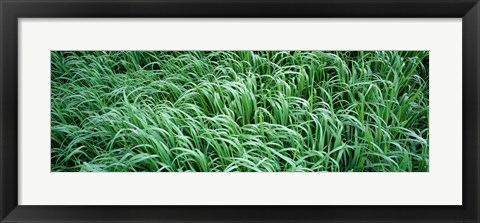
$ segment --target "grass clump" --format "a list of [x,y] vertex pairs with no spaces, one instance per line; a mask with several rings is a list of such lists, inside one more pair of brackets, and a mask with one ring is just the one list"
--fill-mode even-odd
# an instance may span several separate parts
[[53,51],[51,57],[51,171],[98,171],[121,172],[143,171],[152,172],[162,171],[177,172],[191,171],[210,172],[318,172],[322,171],[335,172],[424,172],[429,170],[428,118],[429,106],[428,51],[352,51],[332,52],[310,51],[155,51]]

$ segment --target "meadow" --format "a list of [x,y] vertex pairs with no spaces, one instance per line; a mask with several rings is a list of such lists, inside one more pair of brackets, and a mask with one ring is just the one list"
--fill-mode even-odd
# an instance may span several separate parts
[[203,172],[429,172],[429,51],[161,51],[51,51],[51,172],[184,172],[188,171]]

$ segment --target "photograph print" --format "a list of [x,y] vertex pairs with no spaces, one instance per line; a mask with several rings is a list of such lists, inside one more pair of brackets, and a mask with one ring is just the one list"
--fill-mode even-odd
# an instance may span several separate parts
[[51,51],[51,172],[429,172],[429,51]]

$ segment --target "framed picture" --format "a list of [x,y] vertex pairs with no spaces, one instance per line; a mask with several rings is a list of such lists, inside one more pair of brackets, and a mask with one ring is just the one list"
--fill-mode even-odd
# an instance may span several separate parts
[[478,80],[480,6],[477,0],[454,1],[444,0],[389,1],[305,0],[240,1],[230,0],[181,0],[111,1],[63,0],[13,1],[3,0],[1,6],[0,218],[1,222],[411,222],[479,222]]

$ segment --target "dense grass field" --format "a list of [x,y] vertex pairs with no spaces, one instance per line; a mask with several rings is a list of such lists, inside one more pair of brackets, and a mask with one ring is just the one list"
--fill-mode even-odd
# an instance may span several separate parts
[[160,171],[181,172],[188,171],[211,172],[351,172],[429,172],[429,72],[427,51],[345,51],[341,52],[299,51],[205,51],[159,52],[139,51],[117,52],[51,52],[51,171],[64,171],[153,172]]

